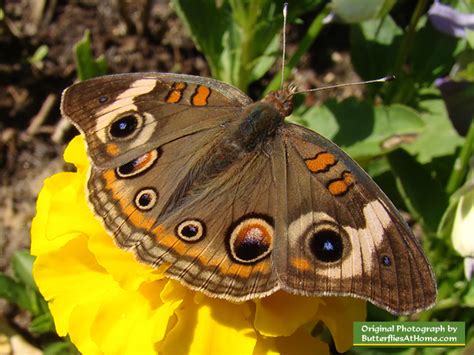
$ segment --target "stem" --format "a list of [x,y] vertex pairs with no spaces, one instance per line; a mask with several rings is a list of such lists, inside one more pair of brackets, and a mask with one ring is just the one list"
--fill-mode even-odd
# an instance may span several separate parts
[[470,158],[474,156],[474,120],[471,124],[467,134],[465,142],[461,149],[459,154],[455,161],[451,175],[450,175],[446,189],[446,192],[450,195],[456,191],[460,187],[464,181],[469,165]]
[[[320,32],[323,26],[323,19],[328,15],[329,11],[329,7],[327,5],[321,12],[313,21],[310,26],[307,32],[301,41],[299,47],[293,55],[289,60],[284,69],[283,77],[285,81],[290,74],[292,70],[296,65],[299,61],[301,57],[305,54],[316,38]],[[277,90],[280,86],[281,78],[279,75],[276,75],[264,91],[264,95],[273,90]]]
[[401,77],[403,67],[411,50],[413,45],[416,32],[416,28],[420,18],[424,13],[425,8],[426,10],[428,0],[419,0],[415,8],[405,35],[401,44],[400,49],[397,56],[394,67],[394,74]]

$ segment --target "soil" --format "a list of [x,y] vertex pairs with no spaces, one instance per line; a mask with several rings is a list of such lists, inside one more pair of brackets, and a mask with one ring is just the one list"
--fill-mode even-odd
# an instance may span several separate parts
[[[59,103],[62,90],[72,84],[76,78],[73,50],[73,45],[82,38],[86,29],[90,30],[94,55],[104,54],[111,74],[141,71],[169,71],[206,76],[210,75],[204,56],[196,49],[186,30],[168,3],[164,1],[143,1],[129,2],[84,0],[80,1],[38,1],[19,0],[0,2],[4,12],[4,20],[0,22],[0,272],[8,272],[11,255],[17,250],[29,247],[31,221],[35,213],[35,201],[44,179],[53,174],[67,168],[62,158],[62,153],[68,140],[78,132],[60,119]],[[341,26],[334,25],[321,34],[309,53],[305,55],[294,78],[301,89],[356,80],[357,76],[352,70],[348,53],[348,31]],[[290,25],[287,30],[288,36],[288,53],[294,51],[307,26],[314,17],[315,13],[309,13],[304,16],[302,25]],[[24,333],[26,324],[20,321],[22,313],[14,307],[4,303],[0,310],[0,321],[6,317],[8,325]],[[252,86],[252,94],[259,94],[272,77],[279,71],[278,66],[260,82]],[[41,60],[36,62],[31,59],[40,46],[47,46],[47,55]],[[326,97],[321,95],[317,97],[307,95],[307,103],[312,105]],[[360,93],[360,88],[351,88],[341,94],[346,96]],[[125,3],[126,9],[119,8],[118,3]],[[149,14],[148,19],[144,18],[143,13]]]

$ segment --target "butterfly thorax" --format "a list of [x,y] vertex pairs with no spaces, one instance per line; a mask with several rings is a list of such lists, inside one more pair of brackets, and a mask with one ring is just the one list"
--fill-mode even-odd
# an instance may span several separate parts
[[250,152],[263,146],[266,141],[273,136],[279,127],[283,125],[285,117],[291,114],[293,107],[290,89],[282,89],[282,90],[271,92],[260,101],[250,105],[245,109],[241,116],[242,120],[237,129],[229,138],[229,143],[238,147],[240,151]]
[[291,114],[293,107],[291,97],[291,93],[289,89],[285,89],[272,92],[263,99],[248,106],[242,113],[240,117],[240,122],[234,129],[230,128],[225,137],[213,150],[203,165],[200,178],[208,179],[218,175],[245,155],[260,150],[265,150],[279,128],[283,125],[285,117]]
[[277,130],[284,122],[284,117],[274,106],[262,101],[261,101],[249,106],[244,112],[242,116],[243,120],[239,125],[237,130],[230,139],[233,140],[238,144],[243,151],[248,152],[253,151],[264,144],[267,140],[273,136]]
[[232,165],[248,154],[252,154],[259,150],[265,150],[277,131],[284,123],[284,117],[275,106],[262,100],[248,106],[242,113],[240,117],[240,122],[233,127],[229,127],[222,140],[210,150],[208,157],[206,156],[198,174],[195,178],[193,185],[200,185],[219,175],[228,169]]

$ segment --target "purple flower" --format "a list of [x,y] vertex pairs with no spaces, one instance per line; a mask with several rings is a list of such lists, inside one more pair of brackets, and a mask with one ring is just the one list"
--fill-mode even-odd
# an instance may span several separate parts
[[428,12],[429,18],[432,24],[438,31],[457,37],[462,38],[466,37],[466,29],[474,30],[474,14],[468,14],[462,13],[449,6],[441,4],[436,0]]

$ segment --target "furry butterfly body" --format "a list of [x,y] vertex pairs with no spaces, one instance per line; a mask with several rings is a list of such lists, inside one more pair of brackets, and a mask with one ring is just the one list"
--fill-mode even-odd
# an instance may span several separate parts
[[88,197],[96,214],[120,248],[132,250],[140,261],[156,266],[165,264],[167,274],[191,288],[212,296],[237,301],[266,296],[280,289],[292,293],[310,296],[327,295],[347,295],[366,299],[394,313],[412,313],[429,307],[435,302],[436,286],[432,270],[419,244],[391,202],[359,166],[332,142],[303,127],[285,122],[292,109],[290,90],[278,91],[255,103],[237,88],[212,79],[178,74],[138,73],[101,77],[73,85],[63,93],[61,112],[74,123],[85,137],[92,166],[87,186]]

